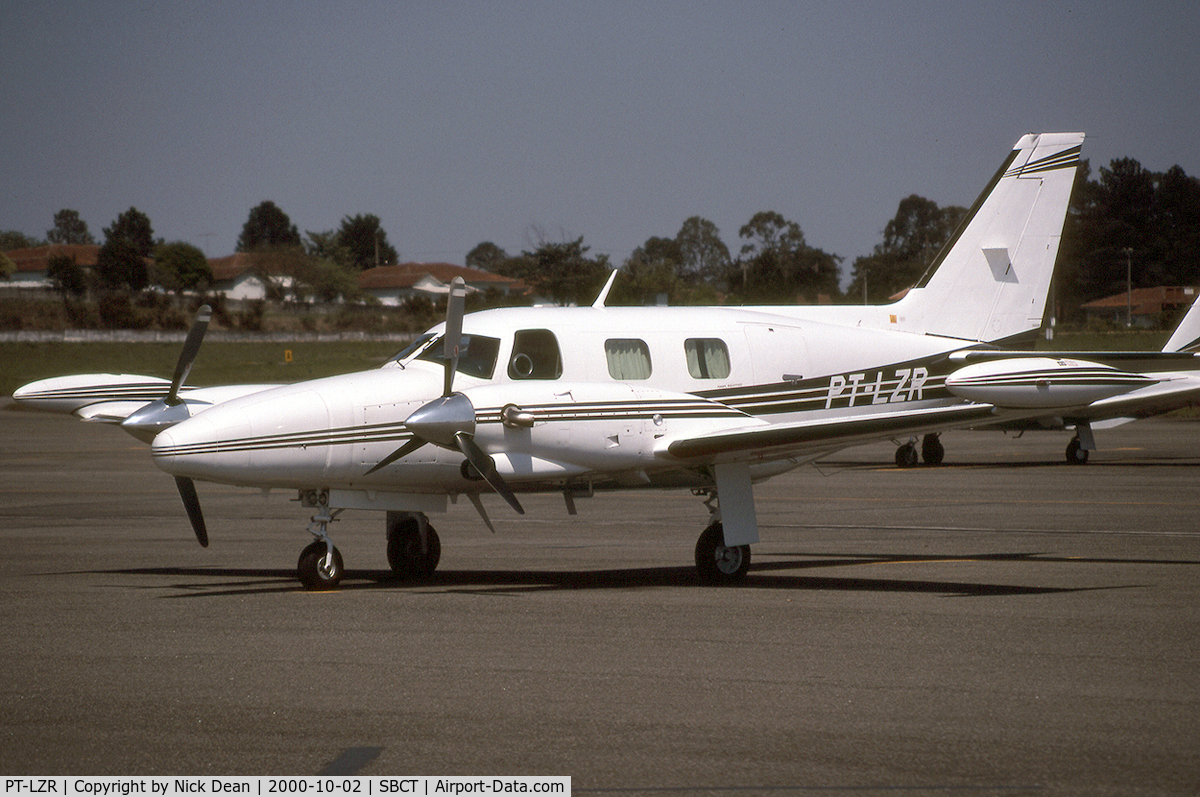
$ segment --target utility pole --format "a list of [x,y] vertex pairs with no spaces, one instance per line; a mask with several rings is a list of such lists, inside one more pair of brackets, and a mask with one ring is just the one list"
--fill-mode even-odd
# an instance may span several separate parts
[[1125,247],[1123,250],[1127,258],[1127,328],[1132,327],[1132,298],[1131,275],[1131,256],[1133,251],[1131,247]]

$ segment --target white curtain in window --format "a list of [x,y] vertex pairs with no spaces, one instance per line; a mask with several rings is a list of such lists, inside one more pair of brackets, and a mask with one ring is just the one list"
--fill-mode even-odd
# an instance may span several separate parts
[[648,379],[651,374],[651,362],[648,349],[644,341],[633,339],[615,339],[606,341],[605,348],[608,370],[612,379],[629,380]]
[[687,339],[685,343],[685,351],[690,375],[695,378],[727,378],[730,373],[730,366],[728,350],[724,342],[718,339]]

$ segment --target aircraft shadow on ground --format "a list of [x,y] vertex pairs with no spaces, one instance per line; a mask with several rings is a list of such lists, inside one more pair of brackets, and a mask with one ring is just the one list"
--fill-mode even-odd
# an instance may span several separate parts
[[[1131,588],[1144,585],[1129,584],[1088,587],[1064,587],[927,579],[801,574],[793,571],[855,566],[981,562],[1052,564],[1200,565],[1197,561],[1057,557],[1036,553],[986,554],[960,556],[771,553],[756,560],[745,580],[729,587],[703,587],[707,589],[736,588],[805,591],[851,591],[902,594],[929,594],[947,597],[983,597],[1049,594]],[[415,596],[453,593],[507,595],[572,590],[620,590],[666,588],[700,588],[694,568],[686,566],[598,570],[526,571],[500,570],[443,570],[420,582],[401,578],[388,570],[348,570],[339,588],[343,592],[374,590],[404,591]],[[172,592],[166,598],[197,598],[302,591],[293,569],[155,567],[92,571],[88,574],[130,577],[145,576],[161,580],[152,584],[118,583],[112,587]]]

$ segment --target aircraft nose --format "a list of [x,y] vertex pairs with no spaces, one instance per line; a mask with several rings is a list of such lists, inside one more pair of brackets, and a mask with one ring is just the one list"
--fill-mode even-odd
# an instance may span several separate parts
[[281,388],[212,407],[159,433],[152,442],[151,453],[156,465],[172,475],[219,483],[268,487],[311,484],[324,478],[333,445],[342,441],[336,431],[331,429],[328,405],[321,393],[306,389]]
[[218,456],[215,431],[210,422],[200,416],[185,420],[158,433],[151,443],[151,455],[156,466],[169,474],[194,478],[205,478],[204,471],[213,464],[212,460]]

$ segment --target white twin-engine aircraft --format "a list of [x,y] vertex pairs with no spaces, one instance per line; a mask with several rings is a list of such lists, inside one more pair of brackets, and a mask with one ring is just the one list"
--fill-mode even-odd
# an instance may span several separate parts
[[330,522],[345,508],[387,512],[387,556],[392,569],[404,576],[428,576],[439,563],[440,543],[426,513],[446,511],[448,501],[464,494],[491,528],[480,493],[494,491],[521,514],[520,493],[560,491],[571,514],[575,498],[600,489],[689,488],[706,497],[712,518],[696,544],[695,561],[703,581],[732,581],[745,576],[758,534],[752,484],[853,444],[965,427],[1027,421],[1045,416],[1082,417],[1093,403],[1151,393],[1154,399],[1200,386],[1191,354],[1143,354],[1136,372],[1072,356],[1004,352],[995,347],[1034,335],[1040,324],[1084,135],[1046,134],[1021,137],[924,279],[899,302],[886,306],[827,306],[618,308],[603,306],[612,278],[592,307],[498,309],[464,315],[462,281],[455,281],[445,320],[379,369],[280,386],[184,387],[210,316],[203,307],[184,346],[173,380],[127,375],[86,375],[40,380],[13,395],[21,403],[117,424],[150,444],[155,465],[174,476],[200,544],[208,538],[194,481],[297,490],[303,504],[315,510],[308,529],[317,539],[300,556],[298,575],[308,589],[334,588],[344,575],[343,561],[328,532]]

